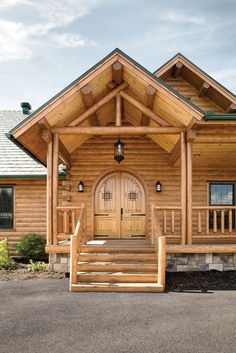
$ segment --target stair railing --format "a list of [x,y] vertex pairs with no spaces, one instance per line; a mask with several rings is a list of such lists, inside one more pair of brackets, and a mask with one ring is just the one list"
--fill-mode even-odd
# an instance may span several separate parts
[[81,204],[79,217],[75,228],[74,234],[72,234],[70,241],[70,280],[69,289],[71,292],[72,285],[77,283],[77,266],[82,245],[86,242],[86,206],[85,204]]

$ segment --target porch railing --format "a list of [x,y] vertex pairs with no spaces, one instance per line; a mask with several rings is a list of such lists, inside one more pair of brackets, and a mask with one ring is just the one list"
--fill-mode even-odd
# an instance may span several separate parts
[[86,227],[86,220],[85,222],[86,214],[86,209],[85,204],[81,204],[80,206],[59,206],[57,207],[58,217],[58,224],[57,241],[69,240],[70,239],[72,234],[74,234],[78,220],[81,214],[82,209],[83,210],[84,224]]
[[193,206],[193,236],[210,235],[218,235],[227,236],[236,234],[236,217],[235,219],[236,211],[236,206]]
[[86,243],[86,223],[85,219],[86,209],[85,204],[82,204],[80,208],[80,212],[78,220],[73,235],[71,236],[70,247],[70,288],[69,286],[70,291],[72,290],[72,286],[77,283],[77,266],[79,258],[79,255],[81,251],[82,244]]
[[181,232],[181,207],[179,206],[167,206],[159,207],[161,206],[152,205],[152,243],[155,244],[157,243],[159,237],[163,235],[166,236],[170,235],[175,236],[180,236]]

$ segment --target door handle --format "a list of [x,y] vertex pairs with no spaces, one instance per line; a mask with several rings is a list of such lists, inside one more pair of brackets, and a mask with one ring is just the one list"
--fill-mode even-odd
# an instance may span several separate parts
[[97,214],[93,214],[96,216],[109,216],[109,214],[104,214],[101,213]]
[[145,216],[147,214],[140,214],[142,213],[138,214],[139,213],[135,214],[130,214],[133,216]]
[[121,220],[123,220],[123,208],[121,208]]

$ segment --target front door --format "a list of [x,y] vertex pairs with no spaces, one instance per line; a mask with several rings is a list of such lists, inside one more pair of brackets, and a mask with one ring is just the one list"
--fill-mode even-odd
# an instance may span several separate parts
[[124,238],[145,237],[146,217],[146,204],[144,188],[140,182],[131,174],[124,172],[116,172],[106,176],[98,185],[95,191],[95,213],[94,217],[95,221],[95,237]]

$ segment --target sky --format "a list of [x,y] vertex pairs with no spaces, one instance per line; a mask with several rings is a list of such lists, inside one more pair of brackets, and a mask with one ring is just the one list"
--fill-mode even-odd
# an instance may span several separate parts
[[21,101],[30,102],[34,110],[95,64],[115,48],[118,47],[149,70],[153,72],[178,52],[180,52],[234,93],[236,93],[236,0],[112,0],[0,0],[0,109],[19,110]]

